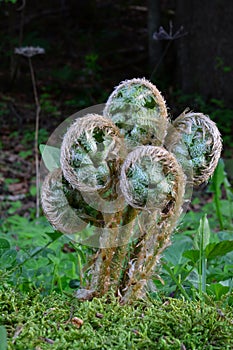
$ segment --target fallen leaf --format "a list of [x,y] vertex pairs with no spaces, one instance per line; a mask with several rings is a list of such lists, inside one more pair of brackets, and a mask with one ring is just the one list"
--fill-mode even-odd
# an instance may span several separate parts
[[8,185],[8,190],[12,193],[16,195],[17,194],[27,193],[28,191],[28,186],[26,182],[21,182],[19,183],[13,183]]
[[84,321],[81,319],[77,317],[73,317],[71,320],[71,323],[78,328],[79,328],[83,325]]

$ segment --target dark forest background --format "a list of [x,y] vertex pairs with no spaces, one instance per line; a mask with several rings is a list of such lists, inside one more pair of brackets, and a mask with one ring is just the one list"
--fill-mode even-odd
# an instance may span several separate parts
[[[41,107],[39,141],[45,143],[49,135],[62,121],[75,112],[89,106],[105,102],[114,87],[123,80],[135,77],[145,77],[155,83],[164,96],[170,109],[171,118],[177,117],[186,107],[206,113],[218,124],[224,140],[224,158],[231,158],[233,143],[232,135],[233,127],[233,39],[233,2],[228,0],[147,0],[119,0],[115,1],[101,0],[52,0],[30,1],[0,0],[0,92],[1,146],[0,165],[2,169],[0,181],[1,190],[13,193],[26,193],[31,185],[29,184],[34,173],[33,154],[35,111],[33,92],[27,58],[14,54],[15,47],[38,46],[45,49],[45,54],[32,57]],[[5,180],[17,178],[16,185],[12,179],[6,189]],[[164,31],[158,30],[162,26]]]
[[[170,0],[126,1],[82,0],[18,1],[14,2],[1,0],[0,5],[0,44],[1,52],[0,73],[1,93],[13,96],[20,92],[21,96],[16,103],[20,103],[26,98],[29,103],[32,92],[26,60],[14,54],[14,47],[31,46],[39,46],[45,49],[45,55],[34,58],[40,94],[45,91],[50,93],[54,103],[63,111],[65,105],[76,111],[78,108],[105,101],[106,97],[115,85],[123,79],[145,76],[155,82],[171,104],[176,103],[172,99],[174,93],[199,95],[206,103],[216,98],[226,107],[232,108],[233,102],[232,92],[233,80],[233,42],[232,38],[233,26],[233,2],[225,0],[202,1],[198,0]],[[173,37],[160,37],[165,40],[153,40],[153,34],[162,26],[168,33],[170,21],[173,25]],[[176,40],[174,35],[182,26],[183,30]]]

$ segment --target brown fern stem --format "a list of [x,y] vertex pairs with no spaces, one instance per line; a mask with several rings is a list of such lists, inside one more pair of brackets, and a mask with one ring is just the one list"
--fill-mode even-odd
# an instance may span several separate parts
[[31,77],[33,89],[35,103],[36,109],[35,133],[34,144],[35,159],[36,173],[36,216],[38,219],[39,215],[39,207],[40,203],[39,190],[40,181],[39,176],[39,156],[38,143],[39,123],[41,107],[39,101],[37,89],[36,84],[36,80],[34,71],[32,63],[31,57],[28,57],[29,66],[30,70]]

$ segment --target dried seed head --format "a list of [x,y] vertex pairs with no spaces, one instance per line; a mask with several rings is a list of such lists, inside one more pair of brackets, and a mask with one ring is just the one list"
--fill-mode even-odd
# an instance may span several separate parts
[[106,106],[103,112],[104,116],[110,118],[119,128],[124,136],[127,147],[131,149],[136,146],[143,145],[162,145],[166,134],[167,124],[168,122],[166,104],[159,90],[151,83],[148,80],[144,79],[133,79],[124,81],[118,85],[108,99]]
[[30,46],[26,47],[23,47],[15,48],[14,53],[17,54],[24,56],[29,58],[39,54],[44,54],[45,52],[44,48],[39,47],[39,46],[36,47]]

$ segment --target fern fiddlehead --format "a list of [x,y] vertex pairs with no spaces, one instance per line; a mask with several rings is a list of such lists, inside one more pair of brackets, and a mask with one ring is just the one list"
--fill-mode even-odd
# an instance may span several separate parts
[[119,128],[125,140],[126,145],[130,149],[136,146],[147,144],[160,145],[163,143],[166,133],[168,120],[167,117],[167,111],[165,102],[161,94],[155,86],[145,79],[130,79],[132,80],[127,80],[118,85],[108,99],[106,106],[103,112],[104,116],[110,118]]
[[127,303],[145,295],[145,286],[159,261],[161,254],[170,243],[170,238],[184,209],[184,203],[190,199],[192,185],[198,185],[208,180],[216,167],[221,151],[221,137],[216,125],[206,116],[200,113],[186,111],[171,124],[169,123],[165,101],[156,87],[145,79],[131,79],[123,82],[111,93],[102,115],[90,114],[76,120],[65,133],[61,149],[61,168],[55,170],[47,176],[42,187],[42,205],[46,216],[55,228],[75,238],[75,234],[87,226],[92,227],[95,233],[95,245],[93,235],[91,245],[100,247],[90,270],[91,279],[86,291],[82,289],[76,293],[79,299],[88,299],[105,294],[111,287],[121,298],[121,303]]
[[91,114],[76,120],[68,130],[64,137],[61,149],[61,165],[64,176],[73,187],[86,192],[91,192],[99,190],[106,190],[109,186],[111,182],[111,169],[114,165],[117,166],[120,161],[120,156],[121,140],[118,129],[110,120],[96,114]]
[[167,141],[168,147],[171,150],[175,153],[179,153],[180,145],[183,144],[182,148],[185,153],[184,157],[177,156],[184,168],[189,162],[189,167],[191,166],[193,173],[193,184],[197,186],[208,180],[213,173],[216,167],[221,154],[222,146],[221,137],[218,129],[215,123],[207,116],[201,113],[191,112],[186,112],[186,111],[173,121],[173,127]]
[[182,211],[185,180],[183,172],[174,156],[162,147],[146,146],[140,146],[130,153],[123,164],[121,178],[122,186],[122,190],[128,203],[138,206],[137,197],[133,196],[136,189],[130,182],[130,178],[127,171],[133,164],[142,163],[146,163],[147,172],[149,179],[147,184],[148,192],[151,191],[147,197],[147,202],[140,208],[147,212],[140,216],[138,221],[140,228],[144,234],[139,240],[135,242],[131,257],[129,261],[128,269],[125,273],[122,285],[124,292],[122,302],[124,303],[142,296],[144,291],[144,287],[159,260],[161,252],[170,244],[170,236]]

